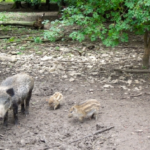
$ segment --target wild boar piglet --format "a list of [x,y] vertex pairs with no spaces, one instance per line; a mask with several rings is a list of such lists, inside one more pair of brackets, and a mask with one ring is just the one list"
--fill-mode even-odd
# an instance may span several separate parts
[[62,103],[63,99],[63,95],[59,92],[55,92],[47,101],[48,101],[50,107],[54,109],[54,110],[58,108]]
[[71,117],[75,117],[77,118],[82,122],[84,118],[90,118],[95,117],[93,118],[97,119],[97,114],[99,113],[100,103],[100,102],[95,99],[89,99],[91,100],[87,100],[79,104],[77,104],[71,107],[71,109],[70,109],[68,117],[71,118]]

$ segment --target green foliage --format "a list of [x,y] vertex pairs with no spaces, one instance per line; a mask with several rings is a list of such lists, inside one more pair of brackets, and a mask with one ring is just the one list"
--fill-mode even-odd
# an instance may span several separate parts
[[60,50],[60,47],[56,46],[58,47],[55,47],[56,50]]
[[[76,5],[78,0],[64,0],[65,4],[67,4],[67,6],[75,6]],[[58,3],[58,5],[61,5],[62,4],[62,0],[54,0],[52,1]]]
[[3,14],[0,14],[0,21],[4,21],[6,18],[7,17]]
[[17,55],[22,55],[24,53],[20,52],[17,52]]
[[[49,32],[45,32],[46,37],[44,38],[49,37],[49,39],[54,39],[59,35],[57,31],[62,28],[62,26],[66,25],[67,26],[75,25],[80,26],[80,30],[76,31],[74,31],[68,36],[70,37],[74,40],[82,41],[87,37],[91,39],[91,41],[94,41],[100,38],[104,45],[109,46],[115,46],[119,44],[121,42],[127,42],[128,40],[128,33],[131,31],[136,33],[137,34],[143,34],[146,30],[150,31],[150,0],[93,0],[85,0],[87,1],[80,0],[76,0],[74,4],[75,4],[73,7],[73,5],[62,10],[62,20],[58,23],[62,25],[57,26],[57,29],[52,27]],[[58,24],[57,20],[56,24]],[[69,3],[70,0],[68,0]]]
[[147,67],[146,66],[142,66],[142,69],[147,69]]
[[9,40],[9,42],[14,42],[15,38],[16,37],[11,37]]
[[15,2],[24,2],[31,3],[34,7],[34,5],[41,4],[41,0],[12,0]]
[[33,2],[32,3],[32,5],[34,5],[41,4],[41,0],[31,0],[33,1],[29,0],[25,0],[27,1],[31,1],[29,3]]
[[20,49],[22,51],[26,50],[27,49],[23,46],[21,46]]
[[48,24],[49,22],[49,20],[45,20],[41,23],[44,24]]
[[10,18],[4,13],[6,12],[0,12],[0,21],[6,21],[8,19]]
[[[43,2],[44,2],[47,0],[10,0],[8,1],[21,2],[25,2],[33,4],[32,5],[32,6],[36,5],[40,5],[42,1]],[[69,6],[76,5],[76,4],[78,0],[64,0],[65,3]],[[50,0],[50,2],[56,2],[59,6],[60,8],[62,4],[62,0]],[[5,0],[7,1],[9,0]]]
[[86,38],[85,37],[83,33],[79,31],[77,31],[79,32],[75,31],[71,33],[69,37],[70,37],[74,40],[77,40],[81,42],[82,41]]
[[40,37],[34,37],[34,42],[37,43],[42,43],[42,41]]
[[44,32],[44,37],[45,39],[49,39],[50,41],[54,42],[58,36],[59,36],[61,31],[63,30],[61,28],[60,30],[57,26],[57,22],[59,21],[56,21],[54,25],[53,23],[54,27],[53,25],[49,30],[45,31]]

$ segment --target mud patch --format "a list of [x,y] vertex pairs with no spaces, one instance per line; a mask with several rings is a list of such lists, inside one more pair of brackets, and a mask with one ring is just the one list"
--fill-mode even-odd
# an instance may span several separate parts
[[[150,133],[149,120],[148,116],[150,115],[149,102],[149,95],[144,95],[140,97],[128,99],[127,98],[121,99],[121,97],[125,94],[117,88],[110,91],[104,90],[99,83],[91,84],[79,80],[73,83],[68,81],[56,82],[56,79],[50,80],[40,82],[36,81],[34,90],[30,105],[30,115],[25,117],[20,111],[19,116],[20,125],[16,127],[13,123],[13,119],[11,111],[9,113],[9,119],[7,128],[0,124],[0,134],[1,142],[0,140],[1,149],[23,149],[27,150],[36,149],[41,150],[45,149],[60,150],[93,150],[100,150],[98,149],[107,150],[113,150],[118,149],[131,150],[135,149],[140,150],[149,150],[150,141],[149,137]],[[89,98],[94,98],[100,101],[101,105],[100,113],[97,120],[91,119],[93,120],[85,119],[82,124],[76,118],[68,118],[68,111],[71,106],[75,103]],[[46,99],[56,91],[62,92],[65,98],[65,102],[60,109],[55,110],[49,109]],[[93,135],[92,134],[98,130],[102,130],[109,127],[114,127],[114,128],[101,134]],[[84,137],[90,134],[92,135],[84,139]],[[79,141],[71,143],[73,141],[77,141],[75,140],[80,139]],[[93,92],[90,92],[90,89],[93,89]]]

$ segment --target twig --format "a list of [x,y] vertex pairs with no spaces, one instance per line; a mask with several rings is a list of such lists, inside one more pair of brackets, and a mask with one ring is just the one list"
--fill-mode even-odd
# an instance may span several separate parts
[[129,97],[137,97],[142,95],[144,93],[141,93],[137,95],[132,95]]
[[129,69],[125,70],[127,69],[114,69],[114,71],[126,72],[131,73],[150,73],[150,70],[149,69],[145,70],[141,70],[135,69],[137,70]]
[[4,135],[2,134],[0,134],[0,137],[4,137]]
[[[69,144],[76,142],[91,136],[99,134],[112,129],[113,128],[115,127],[110,127],[108,128],[103,130],[99,130],[95,132],[92,134],[90,134],[86,136],[81,138],[68,143]],[[62,145],[55,145],[51,147],[48,147],[45,149],[44,150],[50,149],[54,147],[58,147]]]
[[150,93],[146,92],[144,94],[150,95]]
[[68,143],[70,144],[76,142],[91,136],[99,134],[112,129],[113,128],[115,127],[111,127],[103,130],[99,130],[95,132],[92,134],[90,134],[86,136],[79,139],[75,140],[71,142]]

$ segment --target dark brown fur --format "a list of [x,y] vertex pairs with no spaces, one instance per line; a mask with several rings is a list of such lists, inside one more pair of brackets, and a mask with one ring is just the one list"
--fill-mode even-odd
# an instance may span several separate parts
[[37,18],[33,25],[34,28],[37,29],[44,29],[44,24],[41,23],[45,20],[44,19],[43,17],[45,16],[45,13],[43,13],[43,15]]

